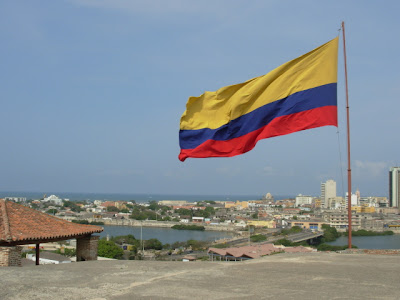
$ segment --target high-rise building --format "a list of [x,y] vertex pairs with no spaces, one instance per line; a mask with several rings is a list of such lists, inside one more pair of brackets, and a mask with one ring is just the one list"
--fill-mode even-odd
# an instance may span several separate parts
[[391,167],[389,173],[389,206],[392,207],[399,207],[400,195],[400,167]]
[[321,201],[323,205],[325,208],[329,208],[329,199],[332,198],[336,197],[336,183],[335,181],[330,179],[331,180],[327,180],[325,183],[321,183]]

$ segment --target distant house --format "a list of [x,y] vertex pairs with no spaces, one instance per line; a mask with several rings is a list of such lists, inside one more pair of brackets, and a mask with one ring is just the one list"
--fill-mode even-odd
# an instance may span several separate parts
[[182,259],[183,262],[194,261],[196,261],[196,257],[188,255],[185,255]]
[[[48,252],[41,252],[40,255],[39,260],[39,264],[43,265],[44,264],[56,264],[67,263],[71,263],[71,259],[62,255],[54,253]],[[36,255],[34,254],[27,254],[26,258],[32,261],[36,261]]]
[[258,258],[275,253],[282,252],[292,253],[295,252],[311,252],[315,250],[301,246],[297,247],[292,247],[276,246],[273,244],[258,244],[260,245],[238,247],[226,248],[209,248],[208,252],[211,261],[217,260],[222,261],[239,261],[253,259]]
[[272,228],[276,228],[276,222],[273,220],[251,220],[247,222],[247,224],[255,227],[259,227]]
[[180,220],[181,223],[189,223],[190,219],[190,217],[182,216]]
[[204,217],[192,217],[192,222],[195,223],[203,223],[204,221]]

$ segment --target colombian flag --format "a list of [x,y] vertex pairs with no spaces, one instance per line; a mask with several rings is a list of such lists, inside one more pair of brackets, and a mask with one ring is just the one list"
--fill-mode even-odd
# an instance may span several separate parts
[[251,79],[246,82],[221,88],[214,92],[206,92],[198,97],[190,97],[186,106],[186,110],[181,117],[179,137],[181,151],[178,159],[182,161],[189,157],[199,158],[210,157],[230,157],[245,153],[253,149],[259,140],[313,128],[330,125],[337,126],[337,69],[338,37],[325,44],[297,58],[282,65],[265,75]]

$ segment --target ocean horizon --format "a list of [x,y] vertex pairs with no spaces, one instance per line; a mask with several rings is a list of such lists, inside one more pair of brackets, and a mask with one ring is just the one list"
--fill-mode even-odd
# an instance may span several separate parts
[[[143,202],[167,200],[185,200],[189,202],[193,202],[206,200],[215,201],[232,201],[257,200],[261,199],[264,195],[204,195],[182,194],[161,194],[153,193],[155,194],[133,193],[89,193],[67,192],[58,192],[54,191],[48,192],[38,192],[16,191],[0,191],[0,198],[11,197],[24,197],[28,199],[39,199],[45,196],[55,195],[63,199],[68,199],[72,201],[79,201],[86,200],[90,201],[99,200],[118,201],[116,200],[129,201],[133,200],[137,202]],[[296,197],[292,195],[273,195],[275,200],[278,200],[292,198]]]

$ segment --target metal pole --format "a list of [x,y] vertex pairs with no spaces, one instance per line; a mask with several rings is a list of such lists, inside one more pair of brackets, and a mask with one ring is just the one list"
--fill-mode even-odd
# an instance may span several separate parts
[[347,137],[348,171],[348,248],[352,248],[352,222],[351,201],[351,171],[350,148],[350,131],[349,108],[348,91],[347,68],[347,59],[346,55],[345,34],[345,29],[344,22],[342,22],[343,45],[344,57],[345,78],[346,96],[346,100],[347,122]]
[[36,265],[39,265],[39,261],[40,257],[39,259],[40,247],[39,249],[40,244],[36,244],[35,252],[36,254],[35,261],[36,259]]
[[142,235],[142,222],[140,222],[141,226],[141,239],[142,253],[143,258],[144,256],[144,247]]

